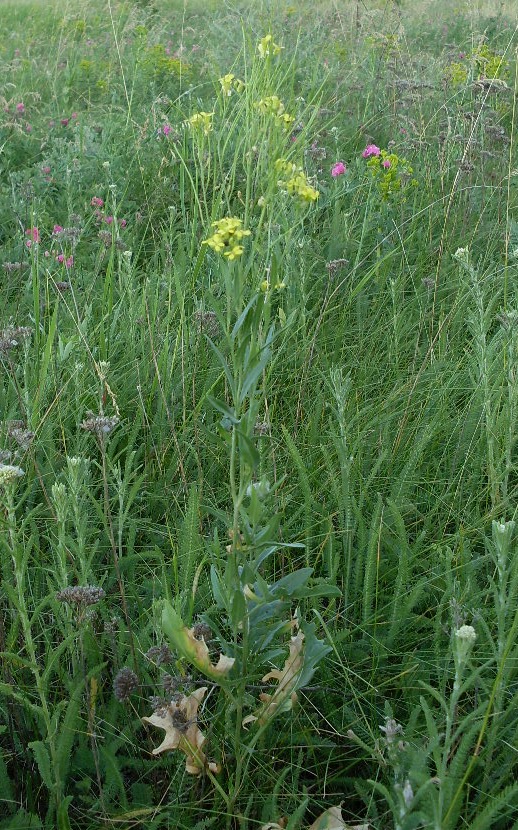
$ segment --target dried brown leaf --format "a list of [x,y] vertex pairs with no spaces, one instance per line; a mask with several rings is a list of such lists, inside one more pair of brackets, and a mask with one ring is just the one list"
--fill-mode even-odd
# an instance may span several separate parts
[[153,749],[153,754],[157,755],[167,751],[177,749],[185,753],[186,757],[186,772],[195,775],[199,775],[207,768],[214,773],[219,771],[218,765],[208,762],[202,748],[206,739],[197,724],[197,714],[198,708],[208,688],[202,687],[197,689],[188,696],[183,695],[149,717],[144,717],[143,721],[166,731],[164,739],[157,748]]
[[273,669],[262,678],[262,683],[271,680],[277,680],[278,684],[273,694],[260,693],[259,698],[264,705],[256,715],[250,715],[243,719],[243,726],[255,721],[265,725],[277,712],[290,710],[297,699],[295,690],[300,673],[303,667],[304,656],[303,651],[304,634],[300,630],[296,636],[292,637],[289,646],[289,655],[282,669]]

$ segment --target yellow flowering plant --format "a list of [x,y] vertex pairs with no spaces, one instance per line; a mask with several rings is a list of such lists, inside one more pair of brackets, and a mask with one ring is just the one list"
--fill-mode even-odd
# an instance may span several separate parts
[[289,129],[295,120],[293,116],[287,113],[284,105],[277,95],[273,95],[263,98],[254,105],[262,114],[273,116],[276,124],[282,126],[286,129]]
[[280,157],[275,163],[275,169],[281,176],[277,182],[280,189],[303,202],[311,203],[317,201],[320,194],[309,182],[307,177],[302,167],[286,160]]
[[229,260],[233,261],[243,254],[244,248],[240,243],[243,238],[251,235],[251,231],[242,227],[242,220],[234,217],[226,217],[212,223],[212,227],[216,229],[212,235],[201,243],[211,247],[216,253],[220,253]]
[[236,78],[234,74],[228,73],[218,79],[221,87],[221,91],[225,97],[230,97],[234,91],[241,94],[245,88],[245,83],[240,79]]
[[272,34],[268,34],[260,40],[258,44],[258,51],[261,58],[265,58],[271,56],[275,56],[280,54],[282,47],[274,42]]
[[194,130],[198,130],[202,131],[204,135],[208,135],[212,131],[213,127],[212,120],[215,112],[209,112],[201,111],[194,114],[184,122],[185,124]]

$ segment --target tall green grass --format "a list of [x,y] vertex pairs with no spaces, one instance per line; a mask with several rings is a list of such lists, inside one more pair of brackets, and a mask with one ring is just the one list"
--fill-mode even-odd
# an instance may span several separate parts
[[[518,826],[517,737],[516,375],[517,344],[516,29],[505,7],[452,9],[441,4],[215,4],[210,17],[204,4],[2,4],[0,144],[0,463],[0,828],[291,828],[509,828]],[[223,217],[236,217],[249,232],[233,261],[207,244]],[[178,748],[155,754],[166,718]],[[243,82],[228,94],[219,79],[230,73]],[[330,169],[341,160],[348,170],[334,178]],[[386,155],[361,155],[374,144]]]

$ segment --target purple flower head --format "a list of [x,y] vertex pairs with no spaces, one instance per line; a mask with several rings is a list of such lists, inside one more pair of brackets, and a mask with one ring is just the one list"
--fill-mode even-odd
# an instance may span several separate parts
[[379,156],[381,152],[380,148],[376,145],[372,144],[368,144],[362,153],[362,158],[367,158],[371,156]]
[[343,175],[346,171],[346,166],[341,160],[332,166],[331,171],[331,176],[335,178]]

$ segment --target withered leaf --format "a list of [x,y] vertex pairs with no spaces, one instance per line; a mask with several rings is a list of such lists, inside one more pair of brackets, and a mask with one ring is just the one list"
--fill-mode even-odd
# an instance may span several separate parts
[[186,772],[195,775],[199,775],[207,768],[214,773],[219,771],[218,765],[207,761],[202,747],[206,739],[197,724],[197,714],[198,708],[208,688],[202,687],[197,689],[188,696],[183,695],[149,717],[144,717],[143,721],[166,731],[164,739],[160,745],[153,750],[153,755],[158,755],[166,751],[177,749],[185,753],[186,757]]
[[162,615],[162,625],[163,631],[180,654],[204,674],[213,680],[218,681],[225,677],[233,667],[235,659],[221,654],[216,665],[211,662],[207,645],[203,639],[197,639],[194,635],[194,629],[186,627],[181,618],[170,603],[165,603]]
[[345,823],[342,816],[341,803],[339,805],[332,807],[327,810],[312,823],[308,830],[369,830],[369,824],[364,824],[352,826]]
[[277,680],[278,684],[273,694],[260,693],[259,697],[263,705],[256,715],[249,715],[243,721],[243,725],[256,721],[262,725],[266,723],[278,712],[290,710],[297,699],[295,690],[303,666],[304,658],[303,648],[304,636],[303,632],[299,631],[296,636],[292,637],[289,646],[289,655],[282,669],[275,669],[269,672],[262,678],[262,683],[271,680]]

